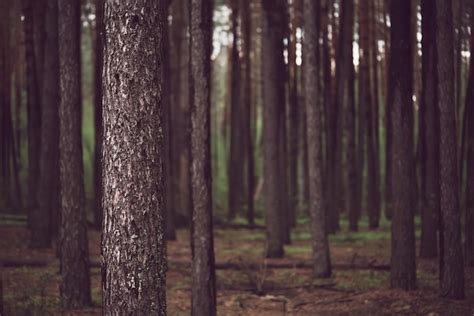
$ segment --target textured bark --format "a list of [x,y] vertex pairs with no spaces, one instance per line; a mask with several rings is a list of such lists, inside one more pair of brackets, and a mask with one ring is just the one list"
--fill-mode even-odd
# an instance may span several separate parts
[[243,110],[241,94],[241,69],[238,44],[239,40],[239,1],[233,0],[231,2],[232,12],[231,27],[233,38],[230,60],[231,82],[230,86],[231,92],[230,103],[230,149],[228,175],[228,181],[229,185],[228,194],[228,220],[234,219],[241,208],[242,204],[244,189],[244,165],[245,159],[241,157],[244,145],[244,133],[242,129],[243,124]]
[[[465,235],[465,261],[468,266],[474,266],[474,54],[471,54],[470,59],[469,77],[468,82],[466,98],[465,113],[467,117],[467,173],[466,196],[466,208],[464,229]],[[471,52],[474,52],[474,32],[471,32],[470,44]],[[471,30],[474,26],[474,14],[471,14]]]
[[321,105],[318,101],[318,64],[316,51],[318,50],[318,33],[319,29],[317,26],[317,3],[313,0],[304,0],[304,18],[305,40],[304,44],[305,84],[305,102],[307,125],[309,184],[310,197],[309,211],[311,218],[311,225],[314,273],[315,277],[329,277],[331,274],[329,247],[326,229],[326,213],[323,190],[322,175],[322,150]]
[[411,199],[412,185],[412,177],[414,173],[414,167],[411,117],[412,105],[412,75],[410,29],[410,24],[406,22],[406,18],[410,16],[410,0],[391,1],[390,13],[391,17],[391,50],[392,66],[390,70],[390,84],[393,91],[393,108],[392,112],[393,128],[393,178],[392,182],[393,188],[393,204],[391,263],[391,287],[407,290],[415,288],[416,284],[416,276],[414,218],[414,206]]
[[253,140],[255,131],[253,127],[254,117],[252,114],[252,69],[251,54],[252,50],[251,35],[252,26],[250,4],[251,0],[240,0],[242,10],[241,14],[242,24],[243,56],[243,100],[242,100],[246,116],[243,123],[246,125],[247,145],[247,220],[249,224],[253,225],[255,216],[254,211],[255,172],[254,151],[254,142]]
[[96,228],[101,229],[103,217],[102,200],[102,142],[103,138],[102,125],[102,99],[103,95],[102,86],[103,59],[104,39],[105,32],[103,20],[104,10],[104,0],[95,0],[96,17],[95,46],[95,52],[94,87],[94,116],[95,138],[94,165],[94,223]]
[[60,68],[60,145],[60,173],[61,195],[61,239],[60,243],[61,281],[60,287],[61,303],[64,308],[78,308],[91,304],[91,296],[87,231],[86,218],[84,206],[84,189],[81,132],[81,70],[80,47],[80,0],[65,0],[58,2],[58,24]]
[[280,13],[284,11],[284,4],[282,0],[274,1],[264,0],[262,4],[264,13],[262,44],[262,53],[264,57],[262,64],[263,94],[263,157],[264,164],[263,169],[267,231],[267,244],[266,257],[283,257],[284,230],[282,222],[285,220],[284,215],[282,193],[281,186],[285,180],[281,162],[281,111],[284,106],[284,78],[281,72],[283,62],[283,43],[281,31],[282,19]]
[[440,158],[441,216],[440,265],[440,291],[442,296],[457,299],[464,298],[464,271],[461,238],[461,231],[459,199],[459,187],[457,163],[457,158],[455,112],[454,61],[453,32],[453,23],[452,8],[449,2],[441,0],[436,0],[436,36],[437,70],[438,78],[444,78],[438,81],[438,104],[440,112]]
[[356,204],[357,204],[357,177],[356,179],[357,167],[355,141],[356,141],[355,124],[355,71],[353,61],[353,52],[352,48],[354,28],[354,3],[351,1],[346,1],[342,3],[342,10],[340,30],[340,46],[343,53],[341,65],[342,71],[342,76],[340,84],[340,91],[339,102],[345,104],[346,112],[344,117],[345,121],[347,144],[346,155],[347,177],[346,188],[347,206],[349,222],[349,226],[352,231],[357,231],[358,227],[358,220]]
[[[41,104],[42,104],[41,117],[42,124],[41,131],[41,141],[40,174],[37,200],[40,208],[36,220],[41,221],[37,225],[44,227],[46,236],[50,242],[51,235],[58,237],[60,225],[60,213],[59,146],[59,102],[60,104],[59,77],[58,18],[58,11],[57,0],[48,0],[46,11],[46,34],[44,46],[48,53],[44,55],[44,72],[40,74],[42,83]],[[32,239],[37,236],[32,234]]]
[[[39,27],[37,22],[35,25],[33,6],[33,0],[25,1],[23,10],[24,18],[25,46],[26,61],[27,81],[27,114],[28,118],[27,122],[28,144],[28,179],[27,183],[28,187],[27,204],[27,208],[29,216],[29,225],[31,229],[31,235],[30,246],[33,248],[44,248],[50,246],[50,240],[48,222],[48,214],[42,214],[37,199],[38,180],[40,177],[40,163],[41,127],[41,115],[39,85],[39,78],[40,72],[37,71],[37,67],[38,59],[35,53],[35,30]],[[43,19],[44,16],[37,17]]]
[[[175,193],[172,183],[173,179],[172,168],[172,154],[171,150],[172,138],[172,119],[171,114],[172,98],[172,91],[171,80],[168,79],[172,77],[171,70],[171,63],[170,59],[171,54],[170,49],[171,49],[169,32],[170,33],[169,23],[165,22],[163,25],[163,66],[162,71],[163,93],[163,108],[162,112],[163,118],[163,135],[164,139],[163,143],[164,147],[163,149],[164,155],[163,165],[164,187],[165,192],[164,203],[166,211],[166,240],[176,240],[174,197]],[[168,1],[165,13],[165,17],[168,17],[169,13],[169,8],[171,1]]]
[[103,198],[104,216],[102,246],[102,264],[103,306],[105,314],[166,315],[165,279],[166,265],[164,231],[165,210],[163,201],[164,191],[162,163],[163,159],[162,108],[162,60],[163,28],[165,7],[159,1],[137,0],[122,2],[114,0],[107,0],[105,4],[104,19],[106,38],[104,55],[103,142]]
[[436,257],[438,252],[437,233],[439,213],[440,212],[439,161],[439,113],[436,95],[437,84],[436,63],[436,50],[435,35],[436,31],[435,16],[435,0],[421,0],[422,22],[422,101],[420,114],[425,114],[420,118],[424,123],[423,141],[424,163],[424,186],[421,222],[420,257],[427,258]]
[[192,166],[191,171],[192,193],[192,253],[193,257],[192,268],[192,315],[216,315],[216,298],[214,256],[212,216],[212,198],[210,140],[210,129],[211,63],[210,59],[212,47],[212,22],[213,0],[189,0],[190,18],[190,85],[191,119],[192,134],[191,139],[191,154]]

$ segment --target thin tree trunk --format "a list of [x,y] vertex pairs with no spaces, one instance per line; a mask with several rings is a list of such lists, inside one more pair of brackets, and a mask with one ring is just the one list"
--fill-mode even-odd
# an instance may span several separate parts
[[59,111],[60,119],[60,172],[61,194],[61,248],[60,252],[61,274],[62,278],[60,286],[61,304],[67,309],[80,308],[91,304],[91,292],[89,268],[89,257],[86,218],[84,206],[84,189],[81,132],[81,60],[80,56],[81,4],[80,0],[63,0],[58,3],[58,26],[59,43],[61,102]]
[[412,105],[412,66],[410,32],[410,23],[406,23],[406,19],[410,16],[411,5],[409,0],[391,1],[390,11],[391,17],[391,51],[390,86],[393,91],[393,108],[392,112],[393,132],[393,150],[394,160],[392,178],[393,190],[393,203],[391,265],[391,287],[407,290],[415,288],[416,284],[415,240],[414,223],[414,207],[412,203],[412,180],[415,164],[413,153],[413,133],[411,117]]
[[[27,114],[28,118],[27,122],[28,144],[28,186],[27,207],[29,218],[29,225],[31,229],[31,235],[30,246],[33,248],[45,248],[50,246],[50,240],[48,222],[48,214],[41,214],[37,198],[38,181],[40,177],[40,168],[39,164],[41,137],[41,116],[40,99],[38,77],[41,73],[37,71],[37,67],[38,59],[35,53],[35,32],[39,27],[39,21],[35,24],[33,8],[33,0],[25,1],[23,12],[24,18],[25,46],[27,78]],[[37,17],[43,19],[44,16]]]
[[95,135],[94,168],[94,223],[97,229],[101,229],[103,217],[102,200],[102,142],[103,138],[102,127],[102,99],[103,95],[102,90],[103,53],[103,47],[105,32],[103,20],[104,10],[104,0],[95,0],[96,15],[95,48],[95,52],[94,87],[95,85],[94,96],[94,107],[95,113],[94,117]]
[[212,216],[212,199],[210,141],[210,101],[211,93],[210,88],[211,76],[212,24],[213,0],[189,0],[190,18],[190,85],[191,119],[191,157],[192,165],[191,172],[193,213],[192,218],[192,281],[192,315],[216,315],[216,299],[213,233]]
[[241,75],[241,68],[238,44],[239,40],[239,2],[235,0],[231,0],[232,14],[232,29],[233,39],[230,60],[230,70],[231,74],[230,93],[231,122],[230,127],[230,149],[228,175],[228,181],[229,185],[228,194],[228,220],[234,220],[242,205],[243,190],[244,180],[244,168],[245,156],[243,159],[241,154],[244,147],[245,134],[242,130],[244,109],[241,96],[241,85],[240,81]]
[[[465,261],[468,266],[474,266],[474,32],[471,32],[470,45],[471,56],[470,57],[469,76],[466,94],[465,116],[467,117],[467,167],[466,201],[465,225],[464,229],[465,235]],[[474,14],[471,14],[471,31],[474,26]]]
[[424,184],[421,223],[420,257],[425,258],[429,258],[436,257],[438,252],[437,231],[440,208],[439,165],[439,113],[436,95],[437,84],[435,35],[436,31],[435,0],[421,0],[422,22],[422,95],[420,117],[420,123],[424,121],[424,129],[419,128],[422,133],[419,138],[423,140],[422,161],[424,161]]
[[105,314],[166,315],[165,275],[166,269],[165,235],[164,228],[165,212],[164,203],[162,123],[162,82],[161,78],[165,15],[165,9],[156,1],[137,0],[122,2],[106,0],[104,22],[107,33],[104,53],[103,156],[103,196],[104,218],[102,245],[102,264],[103,308]]
[[438,81],[438,98],[440,113],[440,156],[441,218],[440,265],[440,290],[442,296],[457,299],[464,298],[464,271],[461,238],[461,229],[459,199],[459,187],[457,163],[457,147],[456,136],[454,70],[453,23],[452,8],[450,3],[442,0],[436,0],[436,24],[437,72],[438,78],[444,78]]
[[329,277],[331,274],[331,268],[329,247],[326,229],[326,204],[324,200],[322,174],[322,159],[321,104],[318,100],[318,63],[316,51],[318,50],[318,33],[319,29],[317,25],[318,14],[316,1],[312,0],[304,0],[304,18],[305,40],[304,52],[305,64],[305,100],[308,140],[308,161],[310,200],[309,211],[311,218],[311,226],[313,257],[313,272],[316,277]]

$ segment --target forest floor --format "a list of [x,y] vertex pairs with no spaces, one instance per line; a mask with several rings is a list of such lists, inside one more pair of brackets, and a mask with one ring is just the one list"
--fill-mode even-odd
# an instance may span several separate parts
[[[417,259],[418,289],[407,292],[389,289],[390,236],[389,223],[384,223],[380,229],[371,232],[362,227],[358,233],[349,233],[344,225],[342,231],[330,237],[333,276],[328,279],[313,279],[309,266],[311,254],[310,237],[307,224],[303,224],[292,232],[292,244],[285,247],[285,259],[262,260],[265,243],[265,231],[257,229],[215,229],[215,250],[217,263],[218,315],[256,315],[260,316],[297,315],[464,315],[474,316],[474,268],[466,268],[467,300],[457,301],[440,298],[438,292],[437,259],[429,260]],[[99,267],[95,265],[91,268],[93,308],[66,313],[59,308],[59,264],[53,250],[36,251],[28,249],[29,232],[24,225],[13,221],[0,221],[0,257],[11,264],[36,263],[39,267],[23,266],[3,268],[4,297],[7,315],[101,315],[101,275]],[[169,315],[190,315],[190,259],[189,232],[179,229],[177,241],[168,242],[167,306]],[[91,262],[100,263],[100,232],[89,230]]]

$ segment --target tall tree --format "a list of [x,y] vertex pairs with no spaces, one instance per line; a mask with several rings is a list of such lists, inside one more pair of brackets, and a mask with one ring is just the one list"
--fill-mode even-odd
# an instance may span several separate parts
[[436,61],[436,44],[435,39],[436,31],[435,0],[421,0],[422,24],[422,95],[420,115],[424,114],[420,119],[420,123],[424,120],[424,130],[420,129],[423,135],[422,142],[424,157],[424,185],[421,220],[420,256],[424,258],[436,257],[438,252],[437,233],[439,213],[440,209],[439,164],[439,113],[436,95],[437,84]]
[[[171,69],[171,58],[170,29],[168,19],[166,19],[163,25],[163,64],[162,71],[163,93],[163,103],[162,107],[163,123],[163,143],[164,147],[163,150],[164,154],[163,167],[164,186],[165,194],[164,203],[166,210],[166,240],[176,240],[175,217],[174,191],[173,180],[172,143],[173,139],[172,126],[172,117],[171,113],[172,105],[172,81],[167,79],[172,78]],[[166,0],[166,7],[165,16],[169,17],[169,8],[171,4],[171,0]]]
[[61,197],[61,248],[60,252],[61,266],[61,303],[66,308],[76,308],[91,305],[91,296],[86,216],[84,206],[84,192],[81,129],[81,61],[80,56],[81,4],[79,0],[58,1],[58,23],[60,70],[60,171]]
[[409,0],[391,1],[390,7],[391,25],[391,49],[390,86],[393,91],[392,125],[393,129],[393,147],[392,152],[395,162],[392,167],[393,203],[393,211],[391,241],[392,245],[391,252],[391,287],[407,290],[415,288],[416,284],[416,276],[414,218],[414,206],[411,199],[412,183],[411,179],[414,173],[413,140],[413,131],[411,123],[412,99],[412,66],[410,32],[410,23],[406,23],[406,19],[410,16],[411,5]]
[[[474,266],[474,32],[471,31],[470,45],[470,49],[471,53],[470,57],[469,76],[467,88],[465,111],[467,118],[467,127],[468,131],[467,144],[467,174],[466,197],[465,230],[464,228],[465,236],[465,261],[468,266]],[[471,30],[474,28],[474,14],[471,13]]]
[[251,0],[240,0],[242,25],[243,55],[243,95],[242,104],[245,111],[245,117],[243,121],[245,127],[247,139],[246,143],[247,147],[247,219],[249,224],[254,224],[254,220],[255,216],[254,211],[255,173],[254,142],[254,129],[253,127],[255,119],[253,114],[252,99],[252,64],[251,60],[252,44],[252,34],[251,7],[250,9]]
[[210,138],[210,123],[211,69],[212,31],[213,0],[189,0],[190,18],[190,84],[191,120],[191,155],[192,165],[191,172],[193,213],[192,218],[192,315],[216,315],[216,297],[212,213],[212,200]]
[[102,244],[103,306],[105,314],[117,314],[166,315],[165,278],[166,266],[164,232],[164,223],[165,211],[163,201],[164,196],[162,163],[163,159],[162,138],[162,79],[161,74],[162,68],[163,23],[165,23],[164,7],[158,1],[136,0],[121,2],[106,0],[104,18],[106,37],[104,56],[103,153],[103,195],[104,219]]
[[102,99],[103,95],[102,90],[103,53],[104,43],[104,34],[105,32],[103,20],[104,12],[104,0],[95,0],[96,17],[95,22],[95,50],[94,87],[94,113],[95,139],[94,162],[94,223],[96,228],[100,229],[102,224],[103,215],[102,204],[102,141],[103,137],[102,128]]
[[440,252],[440,290],[442,296],[459,299],[464,297],[464,271],[461,238],[461,232],[459,196],[459,187],[457,163],[457,154],[455,113],[454,60],[453,17],[451,3],[441,0],[436,0],[436,41],[437,63],[437,76],[444,79],[437,82],[438,98],[440,114],[440,174],[441,200],[440,205],[441,209],[440,218],[441,229]]
[[241,157],[241,152],[244,151],[244,134],[242,128],[244,109],[242,105],[241,90],[241,68],[239,46],[239,1],[231,0],[232,15],[231,22],[231,27],[233,36],[231,54],[230,58],[231,62],[230,68],[231,74],[231,94],[230,115],[231,119],[230,134],[230,149],[228,175],[229,182],[228,197],[228,218],[233,220],[242,206],[242,200],[244,188],[244,167],[245,157]]
[[44,55],[44,69],[41,75],[42,87],[41,100],[42,108],[41,112],[42,116],[41,139],[40,174],[37,201],[39,201],[39,208],[38,218],[34,219],[41,222],[33,226],[39,225],[49,230],[44,232],[45,236],[50,240],[51,234],[58,238],[60,222],[60,212],[59,147],[59,105],[60,101],[59,80],[59,74],[58,21],[58,8],[56,0],[48,0],[46,3],[46,22],[45,24],[46,34],[44,46],[48,53]]
[[267,235],[267,244],[266,257],[282,257],[284,253],[283,249],[284,235],[285,209],[283,205],[284,201],[282,197],[282,186],[286,181],[286,174],[283,170],[282,162],[281,113],[285,103],[285,83],[283,51],[283,36],[284,26],[282,14],[285,10],[285,1],[281,0],[274,1],[270,0],[264,0],[262,4],[264,13],[262,42],[262,53],[264,57],[262,63],[263,93],[263,158],[264,162],[263,171],[264,180]]
[[39,23],[39,19],[44,19],[43,15],[35,15],[33,9],[34,1],[30,0],[24,2],[23,14],[24,18],[25,47],[27,79],[27,114],[28,118],[27,122],[28,136],[28,195],[27,206],[29,217],[29,225],[31,229],[31,235],[30,246],[34,248],[42,248],[49,247],[51,242],[50,240],[48,222],[48,214],[42,214],[38,204],[37,197],[38,180],[40,177],[40,168],[39,164],[41,137],[41,119],[40,96],[39,80],[38,76],[43,73],[38,71],[39,58],[34,49],[39,46],[38,51],[42,51],[42,47],[35,42],[35,31],[45,23]]
[[310,200],[309,210],[311,218],[312,247],[313,251],[313,268],[315,276],[320,277],[329,277],[331,273],[329,247],[326,229],[326,222],[325,218],[326,214],[323,190],[322,175],[322,150],[321,105],[318,101],[318,64],[316,51],[318,50],[318,14],[316,1],[312,0],[304,0],[304,21],[305,39],[304,43],[305,85],[305,102],[307,123],[308,159]]

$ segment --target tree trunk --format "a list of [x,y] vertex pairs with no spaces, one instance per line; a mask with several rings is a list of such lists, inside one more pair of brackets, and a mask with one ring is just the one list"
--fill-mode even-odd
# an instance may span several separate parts
[[425,258],[431,258],[436,257],[438,252],[437,231],[440,208],[439,165],[439,113],[436,95],[437,84],[436,63],[436,48],[435,35],[436,31],[435,0],[421,0],[422,22],[422,95],[420,116],[422,113],[425,115],[420,117],[420,123],[424,121],[424,130],[420,139],[423,139],[424,171],[424,185],[421,222],[420,257]]
[[438,98],[440,114],[440,157],[441,217],[440,264],[440,290],[442,296],[457,299],[464,298],[464,271],[461,238],[461,229],[459,203],[459,184],[458,180],[455,112],[455,103],[454,70],[453,23],[452,8],[450,3],[442,0],[436,0],[436,32],[437,72],[438,78],[444,78],[438,81]]
[[190,80],[191,124],[192,133],[191,138],[191,157],[192,165],[191,172],[193,213],[192,218],[192,305],[192,315],[216,315],[216,298],[214,256],[212,212],[211,158],[210,153],[210,101],[211,93],[210,89],[211,79],[212,24],[213,0],[189,0],[190,12]]
[[162,48],[164,36],[165,8],[155,1],[136,0],[123,2],[106,0],[104,21],[107,34],[104,54],[103,155],[103,196],[104,218],[102,244],[103,306],[104,314],[166,315],[165,279],[166,265],[164,222],[165,215],[164,202],[163,163],[162,104]]
[[242,199],[244,191],[244,167],[245,157],[241,157],[244,146],[244,132],[242,131],[243,111],[241,92],[241,85],[240,81],[241,75],[241,69],[238,42],[239,42],[239,2],[235,0],[231,0],[232,13],[231,26],[233,38],[230,60],[231,84],[230,83],[231,94],[230,117],[231,115],[230,134],[230,149],[228,173],[228,181],[229,185],[228,194],[228,219],[233,220],[242,207]]
[[255,131],[254,132],[253,123],[255,119],[252,113],[252,64],[251,59],[252,45],[251,41],[252,39],[251,32],[252,28],[251,13],[251,7],[250,9],[251,0],[241,0],[241,6],[242,10],[241,14],[242,20],[243,57],[243,63],[244,67],[243,76],[243,106],[245,109],[246,116],[243,123],[246,125],[247,145],[247,198],[247,220],[249,224],[253,225],[255,216],[254,211],[255,172],[254,143],[253,139]]
[[[471,32],[470,45],[470,51],[473,52],[470,57],[470,61],[469,76],[466,97],[465,114],[467,117],[467,173],[466,196],[466,202],[465,225],[464,229],[465,235],[465,261],[468,266],[474,266],[474,32]],[[471,14],[471,31],[474,26],[474,14]]]
[[305,76],[305,101],[307,125],[308,157],[309,184],[310,196],[309,212],[311,217],[311,225],[314,273],[315,277],[329,277],[331,274],[331,269],[329,247],[326,229],[326,204],[324,200],[322,174],[322,152],[321,105],[318,101],[318,63],[316,51],[318,50],[318,32],[317,21],[318,17],[317,4],[314,0],[304,0],[304,18],[305,40],[304,52]]
[[49,245],[51,236],[58,237],[60,226],[60,184],[59,175],[60,171],[59,162],[59,107],[60,99],[59,74],[58,21],[58,10],[57,1],[53,0],[48,0],[46,11],[46,36],[44,46],[48,53],[44,55],[44,72],[40,74],[42,85],[41,101],[42,107],[42,117],[40,159],[40,174],[37,200],[39,203],[39,217],[35,220],[44,221],[50,221],[40,225],[44,225],[45,233],[48,239]]
[[[40,167],[41,121],[40,95],[39,92],[39,75],[43,73],[38,72],[37,67],[38,59],[35,53],[35,32],[40,23],[35,23],[33,7],[33,0],[26,1],[23,9],[24,21],[25,45],[27,80],[27,114],[28,118],[27,122],[28,144],[28,179],[27,183],[28,187],[27,205],[27,209],[29,217],[29,226],[31,230],[31,235],[30,246],[33,248],[45,248],[51,245],[48,221],[48,214],[42,214],[37,200],[37,196],[38,181],[40,177]],[[43,20],[44,16],[37,16]]]
[[281,70],[284,66],[283,53],[282,18],[280,13],[284,11],[285,5],[282,0],[275,1],[264,0],[262,4],[264,13],[262,44],[262,56],[264,56],[262,63],[263,97],[264,101],[263,110],[263,172],[265,191],[265,201],[267,232],[267,244],[266,257],[283,257],[284,230],[282,222],[285,220],[281,194],[282,182],[286,181],[281,163],[281,118],[281,111],[284,107],[284,78]]
[[102,128],[102,96],[103,98],[102,87],[103,55],[105,30],[103,21],[104,11],[104,0],[95,0],[96,16],[95,51],[94,88],[94,107],[95,113],[94,117],[95,135],[94,168],[94,223],[97,229],[101,229],[103,217],[102,200],[102,141],[103,137]]
[[60,288],[62,306],[68,309],[84,307],[91,304],[91,293],[89,267],[89,260],[86,216],[84,206],[84,193],[81,127],[81,61],[80,56],[81,4],[80,0],[66,0],[58,2],[58,23],[60,70],[60,84],[61,102],[59,111],[60,121],[60,173],[61,195],[61,239],[60,258],[62,278]]
[[406,23],[406,19],[410,16],[411,5],[409,0],[391,1],[390,13],[391,17],[391,50],[392,66],[390,70],[390,85],[393,92],[393,107],[392,111],[393,133],[393,154],[394,160],[392,177],[393,193],[393,203],[391,265],[391,287],[407,290],[415,288],[416,284],[415,240],[414,223],[414,207],[412,203],[412,178],[415,170],[412,141],[413,140],[411,120],[412,102],[412,66],[410,32],[410,23]]

